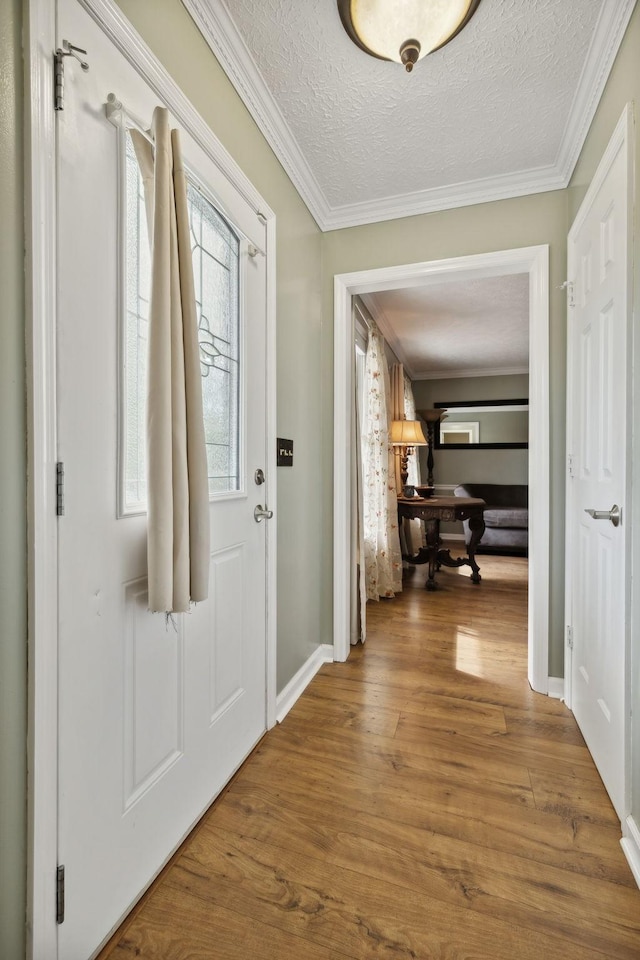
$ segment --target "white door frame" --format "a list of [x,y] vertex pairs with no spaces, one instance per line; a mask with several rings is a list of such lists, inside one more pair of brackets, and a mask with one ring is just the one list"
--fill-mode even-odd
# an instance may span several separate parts
[[[56,47],[56,0],[28,0],[24,13],[26,162],[25,181],[27,248],[26,258],[28,435],[28,670],[29,674],[27,952],[28,960],[53,960],[57,955],[57,929],[54,910],[57,851],[57,726],[58,714],[57,641],[57,526],[55,496],[56,428],[56,127],[53,106],[53,52]],[[169,109],[173,118],[192,136],[230,182],[265,221],[267,237],[267,358],[267,453],[265,469],[269,478],[271,503],[276,503],[276,216],[112,0],[78,0]],[[276,722],[276,528],[267,529],[267,610],[266,727],[271,728]],[[69,38],[71,42],[80,43],[82,38]]]
[[347,660],[350,647],[350,532],[351,528],[350,447],[351,405],[353,401],[354,335],[352,313],[352,297],[357,294],[437,283],[524,273],[529,275],[529,539],[528,674],[532,689],[545,694],[549,692],[548,648],[549,644],[549,425],[549,245],[535,246],[443,260],[374,269],[334,276],[334,507],[333,532],[334,660]]

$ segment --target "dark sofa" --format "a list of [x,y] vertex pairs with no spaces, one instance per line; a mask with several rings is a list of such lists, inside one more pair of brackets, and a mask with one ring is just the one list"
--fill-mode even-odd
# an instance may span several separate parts
[[[485,531],[478,547],[478,552],[509,553],[528,553],[528,485],[469,483],[455,487],[454,494],[460,497],[482,498],[487,505],[484,511]],[[469,544],[470,534],[468,521],[464,521],[465,543]]]

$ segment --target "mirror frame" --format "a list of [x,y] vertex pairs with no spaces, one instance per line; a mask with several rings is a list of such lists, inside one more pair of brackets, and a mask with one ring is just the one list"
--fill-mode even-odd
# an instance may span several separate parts
[[[434,449],[460,450],[515,449],[528,449],[528,441],[512,442],[504,442],[465,444],[456,443],[444,444],[440,442],[440,430],[434,431]],[[528,397],[518,399],[508,399],[473,401],[457,401],[449,403],[434,403],[434,409],[451,410],[458,408],[478,408],[479,413],[485,407],[503,406],[507,408],[511,406],[529,405]]]

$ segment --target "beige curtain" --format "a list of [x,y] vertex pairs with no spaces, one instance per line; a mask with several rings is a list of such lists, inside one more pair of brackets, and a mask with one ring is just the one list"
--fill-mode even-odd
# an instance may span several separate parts
[[198,335],[187,203],[187,184],[177,130],[170,131],[168,111],[158,106],[154,112],[151,130],[153,144],[137,131],[130,132],[143,178],[152,263],[149,327],[147,417],[148,557],[149,609],[154,612],[188,612],[190,603],[207,599],[209,575],[209,505]]
[[[408,546],[411,554],[417,553],[418,548],[425,544],[423,521],[416,519],[412,520],[405,520],[405,525],[407,532]],[[416,420],[417,418],[414,395],[411,381],[405,373],[403,379],[404,394],[403,398],[405,417],[409,420]],[[408,459],[408,484],[415,486],[421,483],[419,457],[418,448]]]
[[[411,417],[406,409],[405,394],[405,383],[406,379],[403,366],[400,362],[391,366],[390,371],[392,420],[415,419],[415,407]],[[412,520],[404,519],[400,527],[400,537],[402,553],[406,555],[414,555],[422,542],[421,522]],[[400,496],[403,492],[403,486],[401,476],[401,458],[397,448],[395,448],[394,461],[396,488]],[[407,480],[408,485],[414,483],[412,476],[412,462],[415,456],[411,455],[408,462],[409,472]]]
[[[402,364],[396,363],[391,366],[390,371],[391,403],[391,409],[390,411],[392,420],[400,420],[405,419],[404,386],[404,372]],[[396,489],[400,495],[403,490],[401,475],[401,457],[396,453],[394,457],[395,467],[395,477]]]

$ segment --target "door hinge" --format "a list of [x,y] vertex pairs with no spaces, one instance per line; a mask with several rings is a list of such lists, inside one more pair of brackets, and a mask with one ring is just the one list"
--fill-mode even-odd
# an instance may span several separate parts
[[64,921],[65,915],[65,869],[64,865],[58,865],[56,873],[56,923],[61,925]]
[[82,54],[86,57],[87,51],[73,45],[66,40],[62,40],[62,47],[56,50],[54,56],[54,110],[59,111],[64,110],[64,58],[71,56],[78,60],[83,71],[87,72],[89,69],[89,64],[78,55]]
[[574,470],[574,454],[569,454],[567,458],[568,473],[569,477],[575,477]]
[[573,637],[573,627],[570,625],[566,625],[566,637],[567,645],[569,649],[573,649],[574,644]]
[[561,284],[559,289],[566,289],[567,293],[567,305],[571,307],[575,306],[575,301],[574,297],[575,289],[575,285],[573,281],[567,280]]
[[56,516],[63,516],[65,512],[64,497],[64,462],[56,462]]

